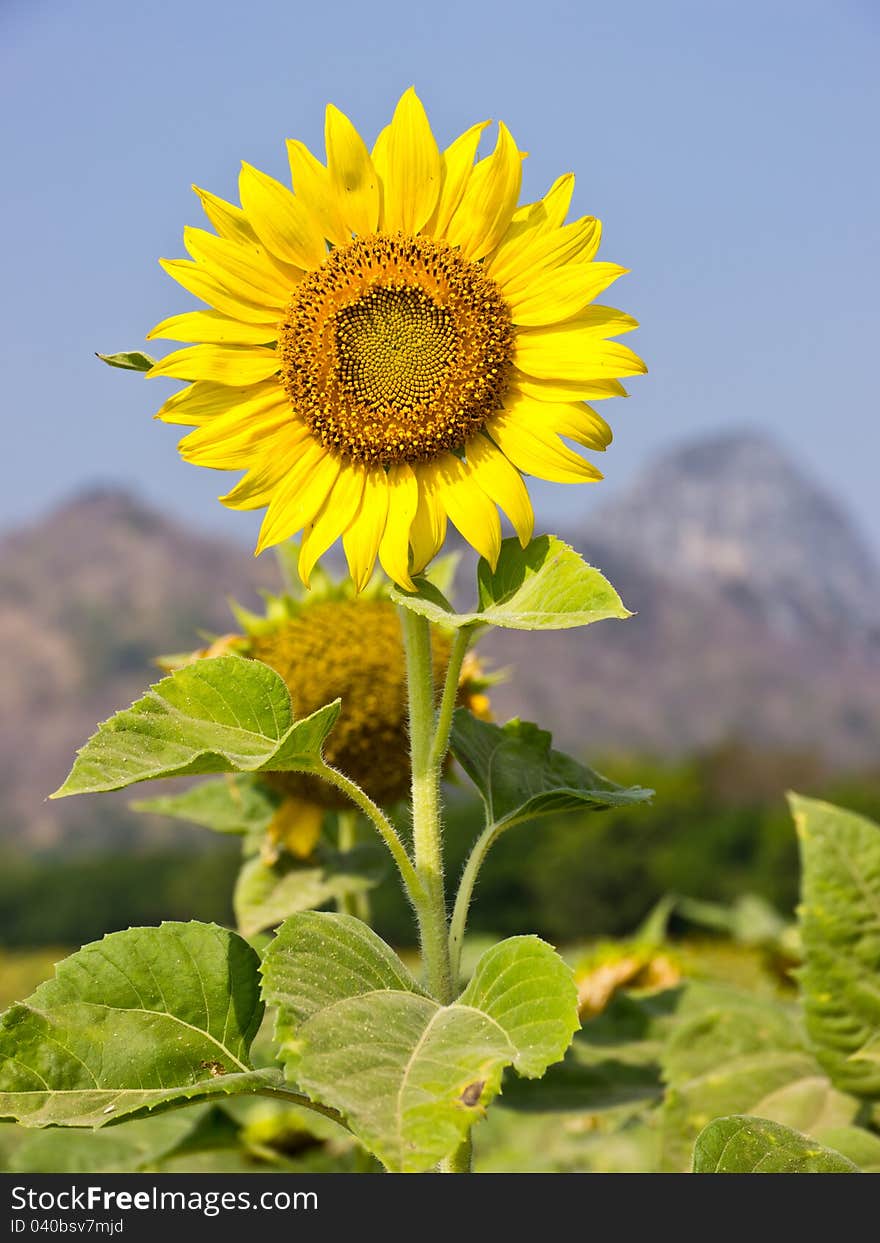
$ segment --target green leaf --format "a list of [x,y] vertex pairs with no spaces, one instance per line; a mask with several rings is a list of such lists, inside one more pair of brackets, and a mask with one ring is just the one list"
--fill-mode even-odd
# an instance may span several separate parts
[[880,1173],[880,1136],[857,1126],[831,1127],[818,1133],[816,1138],[857,1165],[864,1173]]
[[246,774],[226,774],[221,777],[203,782],[178,794],[134,801],[130,805],[135,811],[165,816],[186,821],[224,834],[255,835],[264,833],[283,798],[283,793],[274,790],[264,782]]
[[96,357],[112,367],[143,372],[149,371],[156,363],[156,359],[140,351],[131,351],[112,354],[106,354],[96,353]]
[[356,917],[340,913],[303,912],[288,918],[264,954],[261,967],[264,998],[269,1006],[277,1007],[276,1036],[281,1045],[280,1056],[292,1067],[298,1056],[297,1028],[306,1020],[323,1009],[364,992],[387,990],[410,991],[425,995],[393,950],[369,927]]
[[681,1019],[663,1051],[661,1061],[667,1089],[661,1113],[662,1160],[665,1170],[684,1170],[690,1167],[693,1143],[700,1131],[715,1117],[741,1113],[762,1115],[782,1124],[799,1124],[805,1131],[852,1122],[858,1102],[835,1091],[806,1046],[796,1010],[791,1005],[717,986],[689,985],[680,1012]]
[[303,1051],[296,1075],[299,1084],[312,1098],[340,1110],[361,1142],[393,1172],[418,1172],[426,1170],[454,1151],[500,1087],[502,1069],[514,1060],[516,1052],[502,1029],[482,1012],[459,1005],[445,1007],[416,993],[388,991],[353,997],[319,1012],[300,1028]]
[[762,1118],[741,1115],[716,1119],[701,1132],[695,1145],[693,1169],[694,1173],[781,1173],[796,1174],[819,1173],[860,1173],[859,1168],[845,1157],[790,1128]]
[[288,919],[263,959],[264,996],[279,1009],[277,1035],[288,1071],[313,1100],[339,1110],[362,1143],[391,1171],[416,1172],[429,1169],[455,1149],[499,1089],[503,1067],[519,1064],[524,1074],[536,1074],[565,1049],[575,1025],[576,998],[570,973],[549,947],[533,937],[520,938],[489,951],[478,966],[474,982],[458,1002],[444,1007],[425,995],[394,954],[370,929],[348,915],[307,913]]
[[119,789],[144,780],[181,775],[227,772],[288,771],[313,771],[321,763],[321,748],[336,720],[340,705],[339,700],[296,722],[289,693],[283,679],[264,663],[232,655],[202,660],[178,670],[152,687],[142,699],[109,719],[82,748],[65,783],[51,798]]
[[478,719],[464,709],[455,711],[451,740],[451,751],[480,792],[485,804],[488,824],[502,827],[527,818],[567,811],[601,810],[649,801],[653,792],[639,787],[622,788],[573,759],[551,748],[552,735],[533,724],[514,719],[502,727]]
[[82,1174],[96,1172],[130,1173],[155,1164],[178,1150],[198,1131],[205,1114],[205,1106],[126,1122],[97,1131],[72,1128],[24,1130],[22,1141],[13,1150],[8,1160],[9,1171],[24,1173]]
[[264,1010],[259,996],[258,957],[241,937],[211,924],[166,923],[157,928],[140,928],[114,933],[84,948],[57,965],[55,978],[41,985],[25,1002],[11,1006],[0,1019],[0,1117],[13,1117],[29,1125],[101,1126],[132,1115],[200,1099],[256,1090],[266,1076],[252,1069],[247,1056]]
[[370,844],[358,846],[343,853],[320,847],[309,860],[298,860],[286,853],[276,864],[268,865],[259,857],[250,860],[242,868],[236,884],[233,901],[238,929],[248,939],[261,931],[276,926],[293,914],[319,907],[332,900],[368,891],[380,881],[386,870],[386,854],[382,847]]
[[474,1007],[491,1018],[505,1031],[516,1053],[513,1064],[519,1075],[528,1078],[540,1078],[551,1064],[562,1060],[579,1026],[577,994],[572,972],[551,946],[534,936],[517,936],[500,942],[483,955],[458,1004]]
[[866,1097],[880,1097],[880,826],[863,817],[816,800],[793,796],[790,801],[800,843],[803,878],[799,917],[805,962],[799,974],[803,995],[807,1030],[818,1059],[838,1088]]
[[523,550],[516,538],[504,539],[495,571],[484,558],[478,564],[478,607],[474,612],[458,613],[435,585],[424,579],[416,579],[417,594],[407,593],[395,588],[391,595],[396,602],[446,628],[495,626],[520,630],[567,629],[609,618],[624,619],[632,615],[623,605],[618,594],[599,571],[590,566],[571,548],[555,536],[544,535],[534,539]]

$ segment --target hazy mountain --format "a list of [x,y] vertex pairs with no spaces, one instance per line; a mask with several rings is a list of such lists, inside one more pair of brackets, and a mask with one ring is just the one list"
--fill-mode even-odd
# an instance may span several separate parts
[[[513,677],[493,695],[499,716],[520,714],[549,726],[563,746],[593,757],[624,748],[669,754],[739,736],[780,748],[808,748],[832,765],[853,766],[876,762],[880,740],[880,574],[840,507],[806,478],[773,444],[753,435],[704,440],[668,456],[574,531],[560,532],[612,579],[636,617],[583,630],[541,634],[495,633],[484,644],[496,664],[514,666]],[[231,594],[253,604],[257,587],[276,581],[272,558],[254,560],[246,548],[193,533],[123,493],[103,491],[85,495],[0,542],[0,627],[5,715],[0,763],[0,837],[43,846],[134,840],[148,823],[125,812],[126,794],[45,803],[97,722],[136,698],[156,675],[153,655],[194,646],[200,629],[222,632],[231,628],[225,598]]]
[[841,506],[798,468],[771,439],[755,434],[728,434],[693,442],[653,463],[632,486],[603,507],[576,534],[586,545],[595,540],[623,558],[722,596],[771,624],[779,633],[833,639],[880,640],[880,569]]
[[509,633],[491,638],[497,658],[518,666],[516,694],[504,689],[497,698],[512,711],[518,696],[537,714],[555,721],[557,735],[594,753],[608,747],[671,753],[737,736],[781,748],[808,748],[835,766],[875,762],[880,752],[880,572],[867,547],[840,506],[811,480],[771,441],[752,433],[705,438],[655,461],[634,483],[565,536],[613,581],[636,617],[579,631],[529,637]]
[[4,720],[0,745],[0,837],[15,840],[21,835],[39,845],[55,845],[70,831],[77,840],[100,838],[114,826],[137,833],[141,821],[127,815],[125,795],[45,803],[45,797],[63,781],[76,749],[93,731],[96,723],[139,696],[161,674],[152,662],[156,654],[196,647],[199,629],[227,632],[233,623],[225,600],[229,593],[256,604],[255,586],[274,581],[272,559],[255,560],[246,550],[189,531],[124,493],[103,490],[84,494],[36,523],[0,540],[0,651],[2,655]]

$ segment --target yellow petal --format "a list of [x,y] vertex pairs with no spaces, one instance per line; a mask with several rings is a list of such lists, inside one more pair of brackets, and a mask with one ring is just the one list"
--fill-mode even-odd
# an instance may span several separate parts
[[601,236],[601,224],[595,217],[584,217],[565,226],[522,239],[516,238],[510,242],[504,242],[487,262],[487,270],[492,279],[500,284],[506,296],[527,287],[530,282],[550,270],[570,262],[590,263],[597,252]]
[[578,326],[579,321],[574,321],[575,327],[568,324],[557,327],[518,332],[515,343],[515,363],[520,370],[537,378],[572,381],[626,376],[645,373],[647,369],[643,361],[623,344],[603,339],[595,325],[588,324]]
[[320,265],[326,257],[326,249],[322,229],[303,202],[295,197],[292,191],[273,178],[243,161],[239,179],[240,198],[246,214],[264,245],[281,260],[300,269],[308,270]]
[[330,493],[339,473],[341,464],[338,458],[329,455],[319,442],[314,441],[288,473],[270,501],[260,532],[255,555],[295,534],[311,522]]
[[269,439],[263,447],[260,457],[230,492],[219,498],[226,507],[241,510],[252,510],[262,508],[269,504],[274,494],[284,479],[311,447],[312,436],[297,429],[294,433],[286,431]]
[[291,412],[284,394],[279,390],[273,399],[269,397],[226,412],[185,436],[177,446],[184,461],[215,469],[237,469],[250,466],[261,454],[268,439],[284,428],[291,428]]
[[426,233],[440,237],[444,236],[451,220],[460,203],[473,169],[474,161],[481,136],[490,123],[486,121],[474,125],[455,140],[441,155],[441,185],[436,208],[425,228]]
[[490,499],[507,515],[523,547],[529,543],[534,529],[534,513],[526,486],[519,473],[495,446],[483,436],[477,435],[467,443],[467,460],[473,477]]
[[471,174],[461,201],[446,231],[446,239],[452,246],[459,245],[465,258],[475,261],[486,256],[498,245],[507,229],[516,206],[521,184],[521,155],[510,133],[501,122],[495,151],[476,165]]
[[577,382],[567,382],[537,379],[514,370],[511,381],[511,389],[537,400],[554,403],[572,401],[605,399],[611,397],[628,397],[626,389],[617,380],[609,378]]
[[192,384],[169,397],[154,417],[167,423],[188,426],[198,426],[231,410],[246,407],[251,403],[258,404],[264,399],[276,399],[280,393],[277,381],[273,379],[248,387],[235,387],[204,381]]
[[327,169],[302,142],[288,139],[287,148],[294,191],[301,201],[308,204],[311,213],[320,226],[324,237],[337,246],[346,245],[351,239],[351,231],[346,228]]
[[384,533],[380,542],[378,555],[383,568],[391,579],[406,590],[415,591],[409,572],[409,551],[410,531],[417,511],[419,500],[419,490],[414,472],[407,463],[394,464],[387,473],[386,482],[388,493],[388,510]]
[[312,853],[320,838],[323,826],[324,814],[323,809],[306,801],[292,797],[286,797],[275,812],[267,827],[267,836],[271,845],[281,845],[297,858],[308,858]]
[[331,493],[311,524],[306,528],[301,542],[298,569],[303,582],[308,588],[312,570],[319,559],[349,526],[356,516],[362,500],[366,473],[363,467],[355,465],[344,465],[341,470]]
[[387,149],[382,152],[382,161],[387,166],[383,178],[383,201],[384,229],[389,232],[399,231],[409,236],[417,234],[430,218],[436,205],[440,188],[441,167],[440,154],[423,105],[411,86],[402,96],[395,109],[387,140]]
[[262,324],[246,323],[215,311],[196,311],[170,317],[154,327],[147,335],[147,340],[160,339],[170,339],[187,342],[242,345],[271,343],[277,336],[277,323],[268,321]]
[[476,481],[473,475],[457,457],[447,453],[432,462],[429,468],[434,479],[443,505],[449,518],[461,534],[494,568],[500,552],[501,528],[497,508]]
[[279,313],[286,306],[296,281],[285,282],[263,251],[253,247],[246,247],[204,231],[187,227],[184,231],[184,243],[191,256],[205,267],[234,293],[249,301],[258,303]]
[[343,545],[353,582],[358,593],[365,588],[372,575],[380,543],[385,530],[388,511],[388,488],[384,468],[377,467],[368,470],[365,475],[363,496],[358,514],[343,535]]
[[443,545],[447,528],[447,515],[440,498],[431,470],[417,467],[416,472],[419,488],[419,505],[411,528],[410,539],[413,561],[413,574],[419,574],[434,557]]
[[522,327],[543,326],[565,320],[581,313],[593,299],[606,289],[628,270],[614,264],[597,262],[586,264],[569,264],[546,273],[528,284],[522,291],[507,295],[506,299],[511,309],[514,323]]
[[164,376],[192,381],[205,380],[237,387],[254,384],[277,373],[279,364],[275,350],[256,347],[246,347],[207,345],[195,345],[173,352],[155,364],[147,373],[147,378]]
[[242,291],[247,287],[240,285],[234,290],[199,263],[188,260],[173,260],[159,259],[160,264],[167,273],[191,294],[230,316],[247,322],[264,323],[273,309],[280,314],[280,307],[268,308],[262,295],[258,296],[250,289],[250,296]]
[[556,180],[543,198],[533,203],[524,205],[516,210],[512,218],[511,224],[503,240],[504,245],[516,239],[532,239],[550,230],[562,227],[569,207],[575,182],[573,173],[566,173]]
[[607,422],[596,412],[582,402],[572,402],[553,405],[544,404],[543,408],[546,412],[546,425],[560,435],[565,436],[590,449],[603,452],[612,441],[613,433]]
[[533,423],[512,416],[506,411],[493,417],[487,425],[487,431],[505,455],[520,471],[543,479],[556,482],[585,482],[602,479],[601,472],[566,446],[555,433],[549,432],[544,423],[538,421],[545,406],[537,404]]
[[350,120],[335,105],[329,104],[326,113],[325,132],[328,169],[341,214],[349,230],[362,236],[375,232],[378,222],[380,194],[378,178],[366,147]]
[[247,245],[258,244],[258,240],[243,211],[238,207],[194,185],[191,187],[199,197],[203,209],[208,219],[221,237]]

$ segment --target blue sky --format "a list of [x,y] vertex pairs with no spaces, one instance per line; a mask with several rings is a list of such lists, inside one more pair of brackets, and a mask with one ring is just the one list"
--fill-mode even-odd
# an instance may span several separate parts
[[156,257],[180,255],[182,226],[201,223],[191,182],[232,197],[242,157],[281,178],[286,172],[283,138],[296,135],[320,150],[324,103],[333,99],[372,139],[406,85],[416,83],[441,144],[477,119],[502,118],[526,151],[525,191],[538,195],[561,170],[578,174],[573,210],[604,219],[603,256],[633,269],[615,288],[615,301],[644,324],[631,341],[652,367],[628,400],[603,404],[616,438],[601,464],[608,482],[589,488],[542,487],[538,492],[542,525],[587,509],[676,441],[734,426],[764,426],[849,506],[880,548],[876,379],[880,317],[877,230],[880,11],[873,1],[736,0],[607,3],[517,0],[308,4],[295,0],[158,0],[139,6],[112,0],[1,0],[0,93],[6,190],[0,200],[5,275],[0,296],[5,464],[0,526],[19,525],[75,490],[97,481],[123,483],[200,526],[251,539],[252,517],[225,512],[214,500],[232,479],[178,462],[175,430],[150,421],[169,384],[103,368],[93,353],[139,347],[154,322],[191,304],[156,264]]

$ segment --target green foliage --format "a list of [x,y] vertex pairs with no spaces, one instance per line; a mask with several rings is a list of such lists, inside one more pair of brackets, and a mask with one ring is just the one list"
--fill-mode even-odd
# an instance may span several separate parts
[[264,782],[255,780],[248,774],[227,774],[219,778],[202,782],[180,793],[136,801],[131,804],[133,810],[161,815],[195,824],[220,833],[246,835],[262,833],[268,826],[283,796]]
[[700,1134],[695,1147],[693,1169],[695,1173],[860,1173],[859,1168],[844,1156],[811,1140],[793,1129],[759,1117],[732,1116],[716,1119]]
[[512,720],[503,727],[480,720],[465,710],[459,709],[455,712],[450,749],[480,793],[486,808],[487,825],[501,829],[519,821],[553,813],[586,809],[593,811],[646,802],[654,792],[637,787],[621,788],[570,757],[551,749],[552,734],[531,723]]
[[157,360],[141,351],[130,351],[113,354],[105,354],[97,353],[96,357],[111,367],[142,372],[147,372],[154,366]]
[[77,952],[57,966],[55,978],[41,985],[27,1000],[6,1010],[0,1023],[0,1114],[33,1125],[101,1126],[122,1118],[199,1099],[253,1090],[262,1077],[248,1062],[249,1049],[262,1017],[256,954],[239,936],[212,925],[168,923],[158,928],[142,928],[114,934]]
[[[288,1073],[313,1099],[341,1111],[359,1140],[391,1170],[406,1172],[426,1170],[453,1152],[499,1089],[503,1067],[517,1064],[523,1074],[535,1074],[563,1053],[577,1025],[576,998],[570,974],[550,947],[531,937],[494,947],[480,962],[471,985],[458,1002],[443,1007],[426,995],[392,952],[371,930],[350,916],[307,913],[289,919],[263,958],[265,999],[278,1008],[277,1038]],[[529,1003],[527,1016],[517,1012],[525,999]]]
[[735,1113],[755,1114],[810,1131],[853,1121],[858,1102],[835,1091],[808,1049],[796,1010],[791,1004],[716,986],[692,984],[686,992],[679,1013],[680,1021],[660,1057],[667,1088],[661,1114],[662,1163],[667,1170],[688,1169],[694,1140],[712,1118]]
[[554,630],[572,628],[611,618],[624,619],[632,615],[623,605],[618,594],[599,571],[590,566],[573,550],[555,536],[543,535],[534,539],[523,550],[516,538],[504,539],[495,571],[483,558],[477,567],[478,607],[472,612],[458,613],[435,585],[426,579],[416,579],[417,594],[394,589],[392,599],[440,626],[454,629],[492,626],[522,630]]
[[286,771],[312,771],[319,765],[321,748],[339,713],[339,701],[325,706],[301,721],[295,720],[289,693],[282,678],[265,664],[235,656],[201,660],[174,672],[151,688],[141,700],[104,723],[81,750],[66,781],[53,797],[120,789],[140,781],[173,776],[227,772]]
[[880,1047],[880,825],[826,803],[793,795],[791,802],[800,844],[803,870],[802,899],[799,914],[805,960],[800,979],[804,995],[807,1029],[820,1061],[839,1088],[865,1096],[880,1097],[880,1057],[873,1051]]
[[361,845],[343,853],[320,846],[311,858],[304,860],[285,854],[275,863],[269,865],[257,856],[245,863],[235,883],[234,906],[238,930],[247,938],[278,925],[290,915],[322,906],[330,901],[369,891],[385,874],[387,857],[380,845]]

